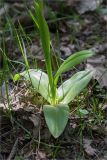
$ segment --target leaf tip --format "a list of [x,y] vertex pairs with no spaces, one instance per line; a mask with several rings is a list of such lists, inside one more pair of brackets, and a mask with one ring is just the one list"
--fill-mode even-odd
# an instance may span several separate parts
[[20,74],[15,74],[15,76],[13,78],[14,82],[18,81],[20,77]]

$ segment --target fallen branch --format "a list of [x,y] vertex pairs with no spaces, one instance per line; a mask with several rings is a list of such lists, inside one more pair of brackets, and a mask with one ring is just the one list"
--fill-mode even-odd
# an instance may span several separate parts
[[10,153],[9,158],[8,156],[7,160],[12,160],[16,153],[18,144],[18,138],[17,138]]

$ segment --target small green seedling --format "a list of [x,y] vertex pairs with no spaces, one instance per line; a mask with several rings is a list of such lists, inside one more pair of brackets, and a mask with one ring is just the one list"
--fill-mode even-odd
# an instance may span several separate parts
[[43,106],[43,110],[46,122],[49,129],[52,135],[56,138],[60,136],[64,130],[68,121],[70,110],[68,105],[87,85],[91,79],[93,74],[94,73],[88,70],[82,71],[81,71],[75,74],[69,79],[64,82],[61,86],[57,88],[57,84],[60,76],[65,72],[69,70],[76,65],[80,63],[90,57],[94,54],[93,51],[89,50],[84,50],[76,53],[72,55],[64,61],[58,69],[55,75],[56,76],[53,76],[51,58],[51,42],[50,38],[49,29],[43,14],[43,5],[41,0],[36,1],[34,2],[36,11],[36,16],[33,15],[31,11],[29,11],[29,12],[39,31],[42,45],[44,54],[47,73],[47,74],[40,70],[36,69],[29,69],[20,74],[15,76],[14,78],[15,80],[19,79],[19,75],[23,77],[28,81],[32,81],[31,82],[36,91],[41,94],[48,103],[46,103],[48,104]]

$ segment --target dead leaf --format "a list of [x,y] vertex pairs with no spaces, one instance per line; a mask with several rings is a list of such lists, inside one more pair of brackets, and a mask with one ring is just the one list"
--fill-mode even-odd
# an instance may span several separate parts
[[102,54],[106,53],[107,47],[107,43],[100,44],[99,43],[95,44],[95,45],[92,49],[95,53],[100,55],[101,57],[101,53]]
[[93,11],[101,4],[103,0],[79,0],[79,4],[78,2],[76,6],[75,6],[78,13],[82,14],[88,11]]
[[102,110],[107,110],[107,104],[104,104],[102,108]]
[[85,150],[85,151],[89,156],[93,156],[96,155],[96,149],[91,146],[92,140],[86,139],[87,138],[83,139],[83,143],[84,145],[83,146]]
[[76,3],[74,2],[79,0],[68,0],[67,2],[67,6],[72,6]]
[[40,53],[41,50],[39,46],[35,44],[34,46],[34,44],[30,46],[30,50],[27,51],[31,54],[29,55],[36,56],[36,58],[42,60],[43,58],[43,56],[41,52]]
[[62,45],[60,49],[63,55],[64,54],[66,56],[70,56],[71,55],[71,51],[69,47],[63,46]]
[[[3,97],[1,98],[6,98],[6,87],[4,82],[1,87],[0,85],[0,98]],[[8,89],[8,91],[9,91],[9,90]]]
[[32,113],[31,117],[28,118],[33,122],[33,123],[35,127],[39,127],[40,123],[40,121],[39,117],[33,114]]
[[42,151],[38,151],[38,156],[37,160],[46,160],[46,154]]
[[98,55],[96,56],[91,58],[87,60],[87,63],[86,68],[90,70],[94,71],[93,78],[97,80],[101,87],[107,87],[107,60],[105,56],[104,55],[100,56]]
[[25,4],[21,3],[19,3],[15,2],[13,5],[13,7],[19,11],[21,11],[25,10]]
[[0,18],[8,12],[10,7],[9,6],[8,4],[4,4],[4,5],[0,10]]
[[36,139],[38,136],[38,135],[40,127],[40,118],[36,115],[32,114],[31,117],[28,118],[33,122],[34,126],[33,131],[33,135]]

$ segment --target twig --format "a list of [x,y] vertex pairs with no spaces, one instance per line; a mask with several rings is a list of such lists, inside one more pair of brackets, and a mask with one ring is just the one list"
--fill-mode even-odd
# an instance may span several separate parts
[[10,153],[9,158],[8,156],[7,160],[12,160],[17,150],[18,140],[18,138],[17,138]]

